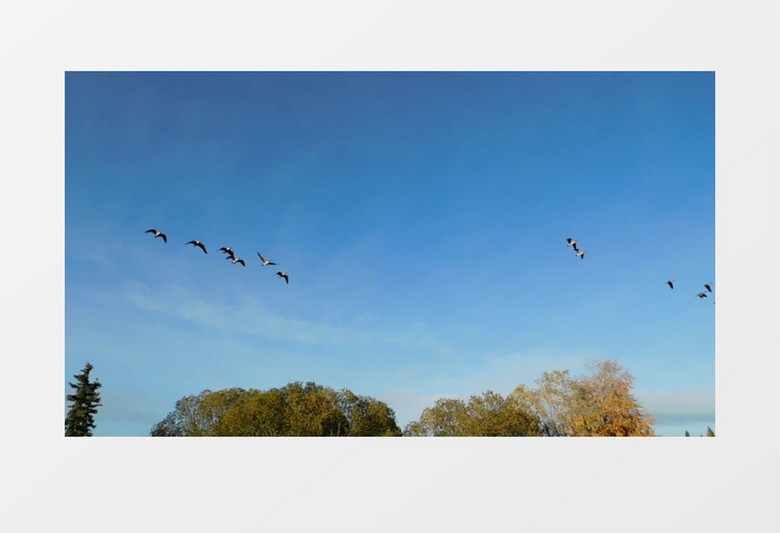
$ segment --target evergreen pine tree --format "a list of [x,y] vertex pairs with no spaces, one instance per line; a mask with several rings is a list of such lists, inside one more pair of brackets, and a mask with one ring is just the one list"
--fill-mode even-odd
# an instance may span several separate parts
[[688,430],[686,430],[685,433],[685,437],[690,437],[690,434]]
[[99,381],[90,382],[89,375],[93,367],[90,363],[87,363],[81,373],[73,376],[77,379],[77,385],[69,382],[69,386],[75,389],[75,393],[67,395],[67,401],[72,402],[65,420],[65,436],[92,436],[92,431],[95,427],[93,415],[97,413],[97,407],[102,405],[100,401],[100,395],[96,390],[102,386]]
[[707,429],[707,436],[710,437],[714,437],[715,435],[714,431],[708,426]]

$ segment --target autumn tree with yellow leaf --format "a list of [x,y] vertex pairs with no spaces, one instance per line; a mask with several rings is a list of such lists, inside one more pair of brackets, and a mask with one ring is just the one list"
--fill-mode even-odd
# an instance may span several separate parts
[[521,384],[506,398],[489,390],[481,396],[471,396],[468,402],[457,399],[438,399],[434,406],[424,409],[419,419],[408,423],[403,434],[410,436],[652,436],[654,420],[643,408],[632,393],[634,378],[615,361],[589,362],[591,374],[583,377],[575,377],[567,370],[546,371],[537,381],[534,389]]
[[524,385],[518,386],[510,396],[512,400],[538,418],[542,435],[549,436],[653,436],[654,419],[640,404],[632,393],[634,378],[616,360],[590,362],[588,366],[593,374],[579,378],[572,377],[568,370],[546,372],[536,381],[536,389],[530,389]]

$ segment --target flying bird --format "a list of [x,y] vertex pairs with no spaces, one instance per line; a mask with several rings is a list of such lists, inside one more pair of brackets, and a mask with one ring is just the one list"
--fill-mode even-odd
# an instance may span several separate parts
[[670,280],[666,282],[670,287],[672,290],[674,287],[673,285],[674,281],[675,280]]
[[711,287],[712,283],[706,283],[703,285],[707,290],[707,291],[711,293],[712,291]]
[[232,249],[228,247],[220,247],[219,251],[226,254],[230,258],[235,258],[235,255]]
[[231,260],[232,260],[232,264],[240,263],[242,266],[246,266],[244,260],[239,258],[236,258],[234,255],[230,257],[226,257],[226,259]]
[[187,244],[192,244],[193,246],[200,247],[203,251],[204,253],[208,253],[205,246],[201,241],[197,240],[192,240],[186,243]]
[[258,252],[257,254],[261,260],[262,262],[262,266],[275,265],[276,265],[276,263],[268,260],[265,258]]
[[707,294],[703,292],[700,292],[696,295],[700,298],[706,298],[707,296]]
[[285,272],[281,272],[281,271],[276,273],[276,276],[284,279],[286,283],[289,283],[289,278],[287,273]]
[[153,233],[155,238],[162,237],[163,241],[167,243],[167,238],[165,234],[153,228],[148,230],[144,233]]
[[576,240],[569,238],[567,238],[567,246],[573,246],[575,251],[576,249],[577,251],[577,245],[576,247],[577,242]]
[[582,259],[584,259],[584,256],[586,252],[582,250],[578,249],[576,251],[576,255]]

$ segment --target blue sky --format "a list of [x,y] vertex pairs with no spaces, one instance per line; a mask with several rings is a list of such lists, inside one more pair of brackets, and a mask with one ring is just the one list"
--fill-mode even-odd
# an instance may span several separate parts
[[[144,435],[185,395],[231,387],[266,389],[307,380],[380,399],[394,409],[401,428],[439,397],[466,397],[489,390],[506,394],[521,382],[529,385],[545,371],[567,369],[581,375],[588,359],[616,359],[634,375],[637,395],[656,418],[658,434],[702,433],[715,422],[715,296],[696,298],[704,282],[715,282],[715,78],[713,72],[155,72],[69,72],[65,73],[65,385],[89,360],[103,385],[96,435]],[[290,274],[290,285],[275,277],[277,266],[260,267],[258,251]],[[217,250],[230,245],[248,266],[232,265]],[[566,237],[576,238],[587,256],[580,261],[566,245]],[[168,244],[143,232],[151,227],[167,233]],[[203,240],[209,254],[184,244],[191,239]]]

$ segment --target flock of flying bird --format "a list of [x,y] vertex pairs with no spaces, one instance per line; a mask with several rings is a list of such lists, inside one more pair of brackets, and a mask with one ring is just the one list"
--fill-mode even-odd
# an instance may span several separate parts
[[[712,293],[712,287],[713,283],[704,283],[703,286],[708,292]],[[705,298],[707,297],[707,293],[706,293],[702,291],[696,295],[700,298]],[[674,289],[674,280],[668,280],[667,283],[671,289]]]
[[[572,246],[577,256],[583,259],[585,254],[585,252],[577,247],[577,241],[571,238],[567,238],[567,246]],[[710,282],[708,283],[704,283],[703,286],[709,293],[712,293],[712,286],[714,283]],[[665,283],[672,289],[674,289],[674,280],[669,280]],[[697,295],[700,299],[708,296],[706,292],[701,291]]]
[[[236,257],[235,252],[229,247],[223,246],[218,250],[226,255],[226,259],[231,260],[233,265],[239,263],[243,266],[246,266],[244,259]],[[192,240],[184,244],[200,248],[206,255],[208,253],[206,247],[202,241],[198,240]],[[152,233],[155,238],[161,238],[167,244],[167,235],[158,230],[153,228],[146,231],[145,233]],[[277,263],[270,261],[264,257],[258,252],[257,254],[262,263],[261,266],[277,265]],[[287,272],[278,271],[276,274],[277,277],[284,279],[287,284],[289,284],[289,276]]]
[[[219,251],[227,255],[226,259],[231,260],[233,264],[239,263],[243,266],[247,266],[244,260],[235,256],[235,252],[229,247],[222,246]],[[578,248],[576,239],[566,238],[567,246],[571,246],[577,256],[583,260],[586,252]],[[192,240],[184,244],[200,248],[204,253],[208,253],[206,248],[202,241],[198,240]],[[161,238],[167,244],[167,236],[163,233],[153,228],[146,231],[145,233],[152,233],[155,238]],[[261,261],[261,266],[265,266],[276,265],[276,263],[269,260],[264,257],[258,252],[257,254]],[[283,279],[289,284],[289,277],[287,272],[277,271],[276,276]],[[709,293],[712,293],[712,287],[713,283],[704,283],[703,286]],[[674,280],[669,280],[665,283],[672,289],[674,289]],[[700,298],[706,298],[708,294],[702,291],[696,295]]]

